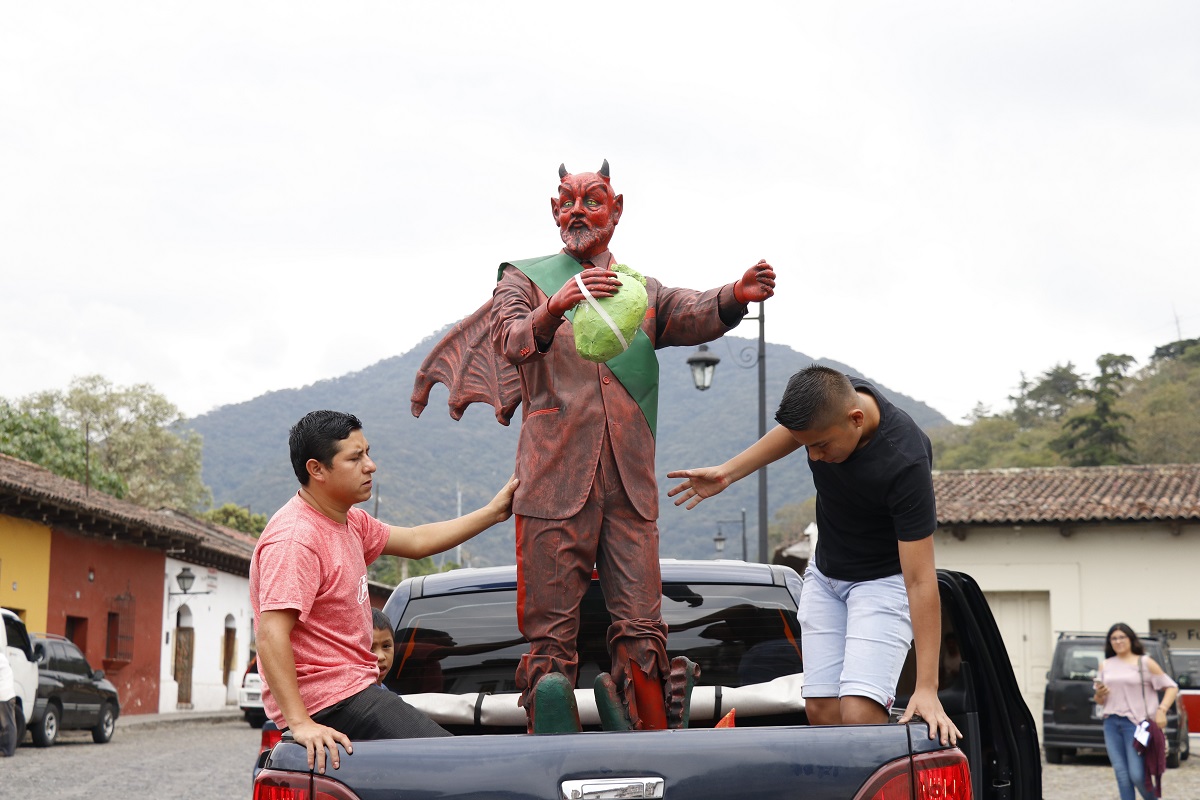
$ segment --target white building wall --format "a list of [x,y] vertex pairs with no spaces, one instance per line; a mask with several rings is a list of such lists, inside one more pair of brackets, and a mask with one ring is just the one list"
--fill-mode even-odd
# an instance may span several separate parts
[[936,533],[936,565],[970,573],[986,591],[1050,591],[1051,635],[1064,630],[1106,631],[1114,622],[1125,621],[1138,631],[1147,631],[1151,620],[1200,618],[1200,594],[1193,589],[1197,565],[1200,561],[1200,525],[1184,526],[1176,536],[1165,523],[1077,526],[1070,537],[1061,536],[1058,526],[970,527],[961,541],[944,529]]
[[[966,527],[964,539],[956,538],[948,528],[935,533],[936,566],[966,572],[977,580],[984,592],[1046,592],[1049,596],[1048,620],[1032,621],[1002,631],[1010,653],[1029,651],[1021,636],[1049,637],[1050,652],[1059,631],[1105,631],[1115,622],[1125,622],[1139,632],[1150,631],[1151,620],[1178,638],[1200,627],[1200,593],[1193,588],[1200,557],[1200,525],[1185,525],[1177,529],[1166,523],[1075,525],[1070,536],[1063,536],[1058,525]],[[1028,690],[1025,696],[1036,718],[1040,718],[1043,686]]]
[[[247,577],[167,558],[164,576],[164,614],[162,622],[159,713],[171,713],[182,710],[212,711],[236,704],[238,688],[249,658],[253,619],[249,596]],[[176,628],[180,610],[185,607],[190,614],[194,635],[192,674],[191,709],[180,708],[178,701],[178,683],[175,676]],[[223,681],[223,664],[222,659],[227,617],[232,617],[235,631],[234,658],[227,686]],[[181,595],[175,577],[187,565],[196,576],[189,595]]]

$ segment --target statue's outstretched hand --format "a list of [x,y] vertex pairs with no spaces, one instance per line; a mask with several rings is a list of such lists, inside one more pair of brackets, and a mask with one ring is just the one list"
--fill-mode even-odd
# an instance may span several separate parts
[[773,296],[776,276],[774,269],[764,260],[760,260],[757,264],[747,270],[744,274],[734,285],[734,294],[737,302],[743,305],[752,302],[761,302]]
[[[596,298],[610,297],[616,294],[621,284],[617,272],[594,267],[582,271],[579,275],[588,291]],[[573,275],[563,285],[547,302],[548,311],[554,316],[560,318],[569,310],[585,299]]]
[[668,472],[667,478],[684,478],[683,482],[668,491],[668,497],[674,497],[680,495],[673,503],[677,506],[687,503],[686,509],[690,510],[700,503],[703,499],[716,495],[729,485],[729,481],[716,466],[703,468]]

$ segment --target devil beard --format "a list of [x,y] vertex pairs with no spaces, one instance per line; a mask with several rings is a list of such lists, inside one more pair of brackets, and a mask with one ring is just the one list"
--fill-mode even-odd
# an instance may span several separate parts
[[561,237],[568,252],[574,255],[596,255],[606,249],[615,229],[615,223],[611,222],[602,228],[582,227],[578,228],[568,227],[561,230]]

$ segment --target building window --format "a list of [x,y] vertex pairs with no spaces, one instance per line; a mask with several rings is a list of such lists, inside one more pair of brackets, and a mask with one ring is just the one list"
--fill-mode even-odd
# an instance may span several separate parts
[[135,599],[127,593],[112,599],[107,618],[105,659],[107,668],[112,669],[108,662],[132,662],[135,624]]

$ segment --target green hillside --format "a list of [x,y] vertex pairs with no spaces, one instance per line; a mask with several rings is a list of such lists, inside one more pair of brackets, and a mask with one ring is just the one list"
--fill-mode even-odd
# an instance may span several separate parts
[[[437,386],[421,418],[411,416],[409,398],[418,365],[443,332],[438,332],[408,353],[385,360],[360,371],[301,388],[276,391],[240,404],[221,407],[190,422],[204,438],[204,481],[211,487],[216,505],[231,502],[270,514],[289,499],[298,485],[288,462],[287,437],[289,427],[306,412],[323,407],[349,411],[362,419],[379,471],[376,478],[378,517],[394,524],[413,524],[454,516],[460,486],[464,511],[485,503],[513,471],[520,411],[509,428],[498,425],[489,406],[472,405],[459,423],[447,414],[445,387]],[[695,391],[686,362],[695,349],[675,348],[660,350],[661,380],[657,470],[662,498],[661,551],[665,557],[710,558],[718,520],[736,519],[747,508],[747,536],[752,554],[757,540],[757,480],[747,479],[688,513],[673,506],[667,498],[667,470],[715,464],[751,443],[757,435],[757,369],[738,367],[738,354],[757,345],[757,341],[730,336],[709,346],[722,360],[710,391]],[[802,459],[792,459],[769,469],[769,511],[772,516],[782,506],[801,502],[813,494],[810,474]],[[815,360],[786,346],[768,344],[766,357],[768,426],[789,376]],[[464,546],[463,560],[473,566],[513,563],[514,528],[511,522],[484,533]],[[927,405],[881,387],[886,394],[927,430],[949,422]],[[729,557],[738,557],[740,533],[725,523]],[[835,361],[818,361],[858,376],[857,371]],[[375,513],[375,500],[363,506]]]

